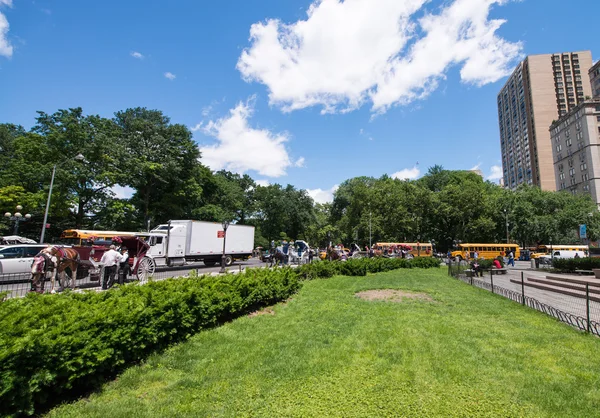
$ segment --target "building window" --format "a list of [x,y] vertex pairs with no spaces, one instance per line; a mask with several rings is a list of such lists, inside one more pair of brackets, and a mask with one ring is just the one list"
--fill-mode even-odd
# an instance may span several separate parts
[[582,181],[586,181],[590,178],[589,177],[587,173],[583,175],[582,176]]
[[569,159],[568,161],[569,167],[573,167],[573,159]]
[[566,144],[567,146],[571,146],[572,144],[571,140],[572,141],[569,137],[569,139],[567,139]]
[[580,165],[580,170],[582,171],[587,170],[587,165],[588,164],[584,163]]
[[559,143],[556,147],[556,151],[559,152],[562,150],[562,145],[560,144]]

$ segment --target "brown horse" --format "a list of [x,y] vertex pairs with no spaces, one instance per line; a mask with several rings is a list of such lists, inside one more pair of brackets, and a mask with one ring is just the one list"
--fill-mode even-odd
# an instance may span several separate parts
[[59,284],[62,290],[64,281],[65,271],[68,267],[71,272],[71,288],[75,288],[77,268],[80,260],[79,253],[72,249],[53,246],[49,246],[41,251],[34,257],[34,261],[32,265],[32,290],[41,293],[44,291],[44,283],[48,272],[51,271],[51,293],[55,293],[55,280],[58,273],[59,276]]

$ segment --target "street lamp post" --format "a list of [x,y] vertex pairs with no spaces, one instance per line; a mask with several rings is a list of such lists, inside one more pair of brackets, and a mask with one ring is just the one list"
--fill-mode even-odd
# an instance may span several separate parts
[[[53,167],[50,186],[48,196],[44,217],[40,239],[40,244],[44,242],[45,232],[46,226],[49,210],[51,199],[54,180],[55,176],[56,168],[60,165],[64,164],[66,162],[71,160],[69,159],[65,160],[65,161],[55,164]],[[86,158],[80,153],[72,158],[78,161],[82,161]]]
[[372,217],[372,213],[370,210],[369,215],[369,248],[373,247],[372,246],[372,223],[371,221]]
[[226,257],[225,253],[226,249],[226,236],[227,230],[229,226],[229,222],[228,221],[224,221],[222,222],[223,232],[223,246],[221,262],[221,266],[220,273],[225,273],[225,265]]
[[3,215],[11,221],[14,221],[14,235],[18,235],[18,231],[19,223],[27,221],[33,216],[29,214],[22,215],[20,212],[23,208],[20,204],[16,206],[16,211],[14,215],[9,212],[7,212]]
[[509,241],[509,229],[508,218],[508,214],[506,209],[504,209],[505,218],[506,232],[506,242],[508,245]]

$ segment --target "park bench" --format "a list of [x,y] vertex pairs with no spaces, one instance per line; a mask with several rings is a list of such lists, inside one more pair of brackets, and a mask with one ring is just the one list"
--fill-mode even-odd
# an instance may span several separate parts
[[491,271],[493,275],[494,274],[507,274],[507,270],[506,268],[502,268],[498,269],[494,268],[495,269],[490,269],[485,271]]
[[[575,270],[575,273],[579,275],[591,275],[595,273],[589,270]],[[596,277],[598,277],[597,275]]]
[[473,269],[467,269],[463,271],[466,275],[466,277],[477,277]]

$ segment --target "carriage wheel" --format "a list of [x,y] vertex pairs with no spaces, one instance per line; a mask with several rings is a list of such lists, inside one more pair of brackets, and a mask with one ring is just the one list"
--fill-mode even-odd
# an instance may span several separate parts
[[137,279],[142,283],[146,283],[150,277],[154,274],[156,266],[154,260],[148,257],[144,257],[139,263],[136,272]]

